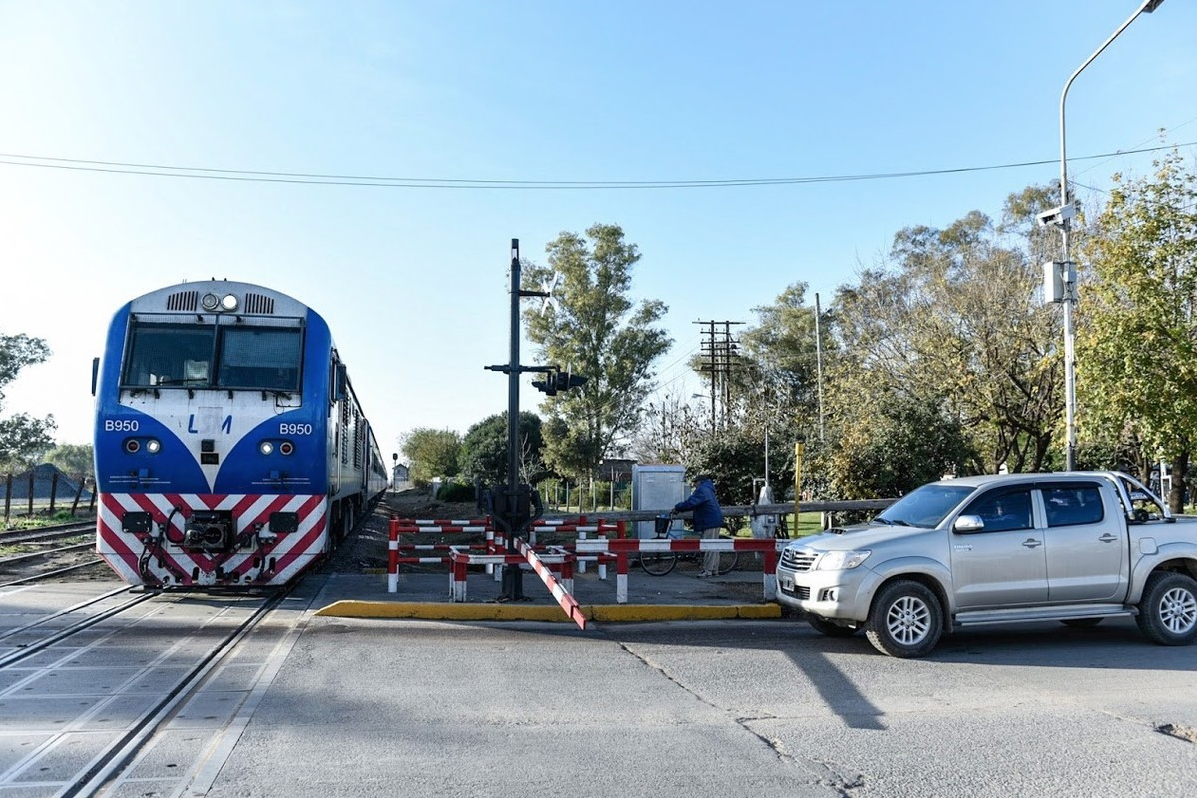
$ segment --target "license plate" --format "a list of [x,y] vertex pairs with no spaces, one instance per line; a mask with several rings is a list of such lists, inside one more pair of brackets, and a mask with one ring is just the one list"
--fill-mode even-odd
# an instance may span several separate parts
[[792,578],[783,575],[779,577],[779,582],[782,589],[788,591],[793,591],[794,587],[794,582]]

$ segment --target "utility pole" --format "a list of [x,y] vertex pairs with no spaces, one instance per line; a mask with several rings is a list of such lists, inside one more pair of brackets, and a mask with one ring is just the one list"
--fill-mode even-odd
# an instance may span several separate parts
[[[507,365],[485,366],[486,370],[498,371],[508,375],[508,432],[506,484],[492,489],[490,510],[496,522],[505,533],[508,554],[518,554],[517,539],[525,535],[530,523],[544,514],[540,495],[529,485],[519,483],[519,376],[527,371],[546,374],[543,382],[533,382],[534,386],[550,395],[582,385],[588,378],[578,375],[562,374],[556,366],[519,366],[520,348],[519,302],[521,297],[549,297],[550,291],[521,290],[521,270],[518,239],[511,239],[510,289],[510,359]],[[525,599],[522,588],[522,571],[519,565],[506,565],[503,571],[503,595],[508,601]]]
[[819,294],[815,292],[815,330],[817,365],[817,389],[820,443],[824,442],[823,386],[822,381],[822,358],[821,335],[821,311]]
[[[702,354],[707,362],[699,367],[699,371],[711,374],[711,427],[713,435],[717,427],[716,396],[722,396],[725,424],[730,400],[730,374],[733,356],[737,356],[738,342],[731,337],[730,326],[744,323],[736,321],[699,321],[693,323],[706,326],[707,340],[702,343]],[[717,330],[717,325],[722,325],[723,330]]]

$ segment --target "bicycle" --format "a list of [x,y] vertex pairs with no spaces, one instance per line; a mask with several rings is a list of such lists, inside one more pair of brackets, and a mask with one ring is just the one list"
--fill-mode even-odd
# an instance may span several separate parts
[[[662,576],[671,572],[679,562],[694,562],[700,567],[706,552],[640,552],[639,559],[640,567],[649,575]],[[675,540],[687,537],[683,531],[671,529],[673,516],[666,514],[655,517],[655,539],[668,539]],[[739,554],[736,550],[718,551],[718,563],[717,574],[722,575],[727,574],[735,568],[739,559]],[[732,540],[731,536],[722,530],[717,539],[724,540]]]

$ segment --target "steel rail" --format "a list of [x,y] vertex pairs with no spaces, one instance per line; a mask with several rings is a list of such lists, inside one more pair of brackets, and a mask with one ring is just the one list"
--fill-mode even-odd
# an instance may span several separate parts
[[272,596],[218,644],[166,693],[162,699],[149,709],[121,736],[96,756],[76,778],[55,794],[54,798],[72,798],[83,795],[90,796],[96,795],[128,764],[181,703],[186,700],[211,672],[253,628],[281,603],[292,590],[285,589]]
[[89,561],[16,579],[8,582],[0,583],[0,589],[35,582],[85,568],[92,567],[106,564],[103,560],[97,556]]
[[5,656],[0,656],[0,670],[39,652],[50,646],[120,613],[136,605],[155,597],[159,593],[155,592],[137,596],[113,608],[103,611],[92,617],[84,619],[53,634],[41,640],[24,646],[20,649]]
[[0,568],[8,564],[36,558],[49,556],[54,554],[94,548],[95,544],[94,540],[89,542],[35,552],[32,552],[8,557],[0,558]]
[[123,586],[83,601],[72,606],[51,614],[31,623],[0,633],[0,641],[66,615],[124,592],[131,592],[134,588]]

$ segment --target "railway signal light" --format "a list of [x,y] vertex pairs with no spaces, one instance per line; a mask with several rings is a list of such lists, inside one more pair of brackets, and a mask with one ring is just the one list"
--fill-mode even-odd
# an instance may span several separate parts
[[549,396],[554,396],[560,391],[564,391],[579,387],[588,382],[588,377],[569,373],[563,373],[556,367],[549,367],[543,380],[534,380],[531,385]]

